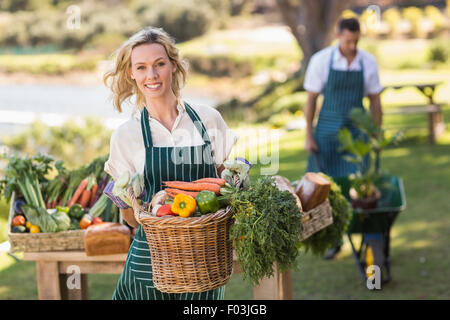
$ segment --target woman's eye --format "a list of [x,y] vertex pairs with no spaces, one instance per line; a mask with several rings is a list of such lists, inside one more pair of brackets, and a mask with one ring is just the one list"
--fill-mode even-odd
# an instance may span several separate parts
[[140,66],[136,69],[141,70],[146,68],[144,66]]
[[165,63],[164,62],[160,62],[159,61],[158,66],[160,66],[160,67],[165,65]]

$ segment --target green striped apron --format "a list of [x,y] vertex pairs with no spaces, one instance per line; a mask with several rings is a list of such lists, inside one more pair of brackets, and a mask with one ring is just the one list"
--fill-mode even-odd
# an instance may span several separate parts
[[[337,152],[340,145],[337,137],[339,130],[344,127],[349,129],[352,134],[353,138],[363,135],[359,130],[352,125],[349,115],[350,111],[354,108],[358,108],[365,110],[362,103],[364,95],[364,71],[362,61],[360,59],[361,71],[347,71],[335,70],[332,65],[335,49],[332,53],[329,68],[329,73],[326,85],[324,89],[324,99],[316,127],[315,126],[314,136],[319,149],[317,155],[308,155],[307,172],[323,172],[332,177],[344,177],[356,172],[356,166],[343,158],[344,152]],[[364,163],[363,170],[368,167],[369,158],[366,156]]]
[[[153,147],[147,109],[145,107],[141,114],[141,124],[146,153],[146,159],[144,172],[146,193],[146,202],[151,201],[152,195],[162,189],[161,182],[175,180],[184,181],[191,181],[202,178],[217,176],[211,149],[211,143],[205,127],[198,115],[189,105],[185,103],[186,111],[205,143],[197,146],[179,147]],[[149,248],[143,228],[140,224],[130,248],[124,268],[113,296],[113,300],[182,300],[207,299],[216,300],[224,298],[224,287],[199,293],[190,293],[174,294],[164,293],[155,288],[153,284],[151,258]]]

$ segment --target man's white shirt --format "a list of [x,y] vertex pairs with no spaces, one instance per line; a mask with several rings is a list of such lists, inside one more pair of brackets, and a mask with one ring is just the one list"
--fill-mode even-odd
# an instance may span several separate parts
[[380,83],[379,79],[378,66],[375,57],[371,54],[361,49],[357,49],[357,54],[349,66],[347,60],[341,53],[337,45],[334,45],[321,50],[314,54],[311,58],[305,75],[304,88],[305,90],[317,93],[322,93],[327,83],[332,52],[334,51],[334,55],[333,59],[332,68],[336,70],[345,71],[357,71],[361,70],[360,60],[362,61],[364,72],[364,96],[371,94],[376,94],[381,92],[383,88]]

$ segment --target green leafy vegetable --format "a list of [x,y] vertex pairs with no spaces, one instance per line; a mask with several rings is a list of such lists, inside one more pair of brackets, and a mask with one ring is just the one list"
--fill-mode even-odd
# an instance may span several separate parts
[[249,188],[233,193],[230,202],[234,213],[235,223],[230,230],[230,237],[234,241],[237,257],[244,274],[244,279],[250,279],[255,285],[264,277],[269,277],[274,274],[273,265],[276,261],[281,272],[293,267],[299,252],[301,229],[301,215],[296,204],[296,200],[289,191],[280,191],[274,184],[272,177],[264,176],[251,184]]
[[9,201],[14,191],[20,191],[28,205],[38,208],[46,208],[41,191],[40,183],[47,182],[46,176],[52,167],[53,158],[39,154],[31,158],[29,157],[21,158],[20,156],[12,155],[4,155],[3,158],[5,158],[9,161],[5,169],[5,174],[4,179],[0,180],[0,196],[2,195]]
[[71,222],[70,218],[67,213],[60,211],[56,211],[56,212],[51,215],[51,216],[56,223],[57,224],[57,228],[56,232],[69,230],[68,229],[70,228]]

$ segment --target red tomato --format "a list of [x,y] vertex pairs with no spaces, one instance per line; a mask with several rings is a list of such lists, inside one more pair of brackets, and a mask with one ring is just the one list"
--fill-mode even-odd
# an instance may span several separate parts
[[175,216],[175,215],[171,210],[171,204],[165,204],[158,209],[156,213],[156,216],[161,217],[167,215],[171,215]]
[[26,222],[26,220],[24,216],[22,215],[17,215],[17,216],[13,218],[12,223],[12,225],[13,227],[18,226],[25,226]]
[[98,217],[94,217],[92,221],[92,224],[98,224],[103,222],[102,218]]

